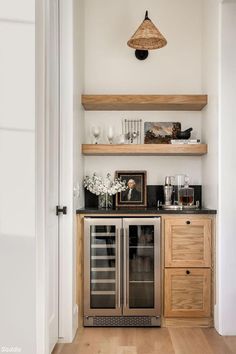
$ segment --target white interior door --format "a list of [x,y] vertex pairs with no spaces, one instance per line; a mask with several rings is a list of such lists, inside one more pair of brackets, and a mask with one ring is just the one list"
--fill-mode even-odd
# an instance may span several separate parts
[[48,55],[47,62],[47,84],[46,105],[47,109],[46,122],[46,207],[46,232],[47,252],[46,256],[47,272],[47,292],[48,336],[50,353],[58,340],[58,296],[59,292],[58,287],[59,265],[59,219],[56,213],[56,207],[59,203],[59,148],[60,126],[59,120],[60,114],[60,105],[59,98],[60,90],[59,83],[60,85],[59,68],[60,64],[59,59],[59,26],[58,22],[59,16],[58,0],[50,0],[48,3],[48,13],[47,44],[48,46],[47,51]]

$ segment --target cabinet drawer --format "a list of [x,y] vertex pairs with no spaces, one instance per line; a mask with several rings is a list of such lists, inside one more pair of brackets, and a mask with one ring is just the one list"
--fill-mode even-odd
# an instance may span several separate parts
[[211,267],[211,243],[212,223],[211,219],[191,218],[170,218],[165,220],[165,267]]
[[165,269],[165,298],[164,313],[165,317],[209,317],[211,313],[210,309],[211,289],[211,269],[201,269],[187,268],[185,269]]

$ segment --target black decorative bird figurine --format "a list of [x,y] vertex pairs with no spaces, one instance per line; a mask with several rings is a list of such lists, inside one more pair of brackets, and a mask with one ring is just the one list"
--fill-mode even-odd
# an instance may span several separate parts
[[186,129],[185,131],[177,131],[176,138],[179,139],[189,139],[191,136],[191,130],[192,132],[193,128],[188,128],[190,129]]

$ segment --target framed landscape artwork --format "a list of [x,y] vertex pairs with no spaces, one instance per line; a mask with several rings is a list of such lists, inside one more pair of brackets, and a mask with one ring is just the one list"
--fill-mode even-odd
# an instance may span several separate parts
[[177,137],[177,132],[182,130],[181,129],[181,123],[177,122],[145,122],[144,125],[144,143],[147,144],[168,144],[170,143],[172,139],[176,139]]

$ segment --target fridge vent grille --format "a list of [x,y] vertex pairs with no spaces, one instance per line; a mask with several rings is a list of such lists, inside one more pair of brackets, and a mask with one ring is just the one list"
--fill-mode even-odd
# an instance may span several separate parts
[[131,316],[123,317],[103,316],[105,317],[94,317],[93,320],[93,326],[112,326],[116,327],[129,326],[135,326],[135,327],[139,326],[143,327],[148,326],[152,326],[152,324],[151,317],[144,316],[142,317]]

